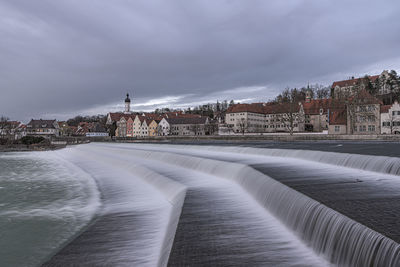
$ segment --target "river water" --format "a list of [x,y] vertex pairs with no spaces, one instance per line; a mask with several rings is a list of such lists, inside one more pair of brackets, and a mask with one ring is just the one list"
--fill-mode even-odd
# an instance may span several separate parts
[[399,204],[400,196],[400,160],[394,152],[377,154],[368,144],[320,144],[318,149],[310,144],[238,144],[234,146],[225,144],[177,145],[92,143],[56,151],[24,153],[0,153],[0,266],[249,266],[400,266]]

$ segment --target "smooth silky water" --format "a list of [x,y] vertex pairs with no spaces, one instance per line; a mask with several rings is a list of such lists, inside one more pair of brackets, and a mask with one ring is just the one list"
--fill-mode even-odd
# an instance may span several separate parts
[[[232,147],[135,144],[89,144],[51,152],[14,154],[2,154],[0,160],[1,254],[0,265],[35,266],[140,266],[399,266],[399,245],[390,238],[309,197],[310,193],[300,187],[298,191],[284,184],[296,183],[301,184],[344,183],[362,180],[374,185],[377,190],[357,192],[367,198],[379,195],[379,191],[396,195],[400,187],[396,169],[398,158],[356,155],[310,151]],[[311,171],[314,175],[299,175]]]

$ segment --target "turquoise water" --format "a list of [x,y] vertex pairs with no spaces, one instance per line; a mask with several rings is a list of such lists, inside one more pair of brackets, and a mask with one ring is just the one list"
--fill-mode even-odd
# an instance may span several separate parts
[[0,153],[0,262],[0,266],[38,266],[60,248],[65,242],[71,238],[89,223],[100,204],[100,198],[94,180],[86,173],[57,156],[51,152],[28,152],[26,153]]

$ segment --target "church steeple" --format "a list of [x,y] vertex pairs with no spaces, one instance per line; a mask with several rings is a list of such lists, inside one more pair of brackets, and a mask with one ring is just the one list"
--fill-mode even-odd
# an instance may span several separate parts
[[124,113],[127,114],[131,113],[130,112],[130,105],[131,101],[129,97],[129,93],[127,93],[125,101],[125,109]]

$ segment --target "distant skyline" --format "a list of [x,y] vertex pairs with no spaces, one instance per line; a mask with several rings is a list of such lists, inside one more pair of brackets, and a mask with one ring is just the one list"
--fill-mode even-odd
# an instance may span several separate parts
[[159,0],[133,1],[79,0],[40,1],[20,0],[6,1],[0,0],[0,114],[25,122],[31,118],[65,119],[77,115],[91,115],[121,110],[125,93],[131,93],[134,110],[148,111],[160,107],[183,108],[211,102],[235,99],[242,102],[265,101],[273,98],[286,87],[297,87],[317,83],[329,85],[336,80],[342,80],[349,77],[378,74],[385,69],[400,71],[400,19],[400,2],[393,0],[370,2],[358,0],[339,0],[239,1],[231,0],[165,1]]

